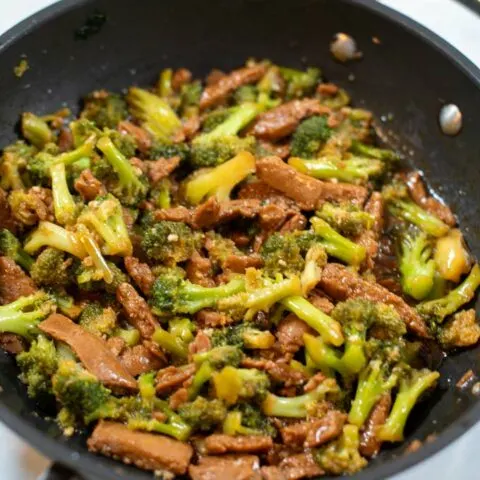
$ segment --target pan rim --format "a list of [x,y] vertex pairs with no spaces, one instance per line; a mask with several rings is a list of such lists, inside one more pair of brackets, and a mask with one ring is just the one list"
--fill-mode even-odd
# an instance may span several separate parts
[[[82,473],[95,476],[100,474],[102,478],[112,480],[118,478],[119,471],[106,465],[101,457],[86,453],[79,453],[57,439],[39,431],[26,420],[3,404],[0,398],[0,418],[6,426],[18,434],[29,444],[51,459]],[[416,452],[400,456],[386,463],[373,465],[364,471],[352,476],[352,480],[380,480],[401,473],[425,460],[431,458],[460,437],[480,420],[480,400],[457,419],[432,442],[426,444]],[[480,89],[480,69],[457,49],[430,30],[407,16],[373,0],[341,0],[345,3],[366,9],[405,28],[410,33],[437,50],[465,75]],[[12,44],[39,26],[60,16],[66,12],[93,2],[95,0],[60,0],[40,10],[13,26],[0,36],[0,55]]]

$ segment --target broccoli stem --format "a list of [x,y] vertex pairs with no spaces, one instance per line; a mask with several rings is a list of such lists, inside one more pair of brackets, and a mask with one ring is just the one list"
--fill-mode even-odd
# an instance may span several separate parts
[[388,208],[389,212],[393,215],[414,224],[426,233],[435,237],[442,237],[449,231],[450,227],[438,218],[411,201],[407,201],[396,199],[394,199],[389,202]]
[[404,430],[409,414],[422,394],[434,385],[439,377],[439,373],[426,370],[414,371],[412,380],[400,380],[400,388],[389,416],[385,424],[380,427],[377,433],[377,438],[384,441],[395,442],[402,441],[404,437]]
[[178,337],[160,327],[158,327],[155,331],[152,337],[152,340],[157,343],[160,347],[169,353],[177,357],[182,359],[186,359],[188,355],[188,350],[184,342]]
[[214,368],[212,366],[208,361],[204,361],[197,370],[188,389],[188,397],[190,401],[196,398],[200,392],[204,384],[208,382],[211,379],[214,372]]
[[333,256],[351,265],[358,265],[365,259],[366,251],[364,247],[351,241],[337,232],[325,221],[316,217],[312,217],[310,221],[316,234],[322,239],[322,244],[329,255]]
[[38,148],[41,149],[48,143],[52,141],[53,135],[46,121],[31,113],[27,112],[22,115],[21,127],[23,135],[29,142]]
[[351,144],[350,151],[358,155],[386,161],[397,161],[399,158],[398,154],[392,150],[379,148],[369,145],[367,145],[356,140],[353,140]]
[[325,343],[321,337],[315,337],[307,333],[306,332],[303,336],[306,351],[310,358],[319,369],[328,376],[332,376],[332,370],[336,371],[343,376],[347,376],[350,372],[345,367],[339,354],[333,349],[325,344]]
[[250,123],[263,109],[261,105],[251,102],[246,102],[242,104],[241,108],[235,109],[231,115],[223,122],[210,132],[206,134],[201,135],[202,139],[220,137],[227,135],[236,135],[239,131]]
[[158,89],[158,93],[160,97],[167,98],[173,94],[172,81],[173,71],[169,68],[162,70],[160,75],[157,87]]
[[84,143],[74,150],[60,154],[54,158],[54,163],[63,163],[66,167],[77,161],[85,158],[86,157],[91,157],[94,151],[95,144],[97,135],[93,134],[86,139]]
[[335,346],[342,346],[344,339],[341,327],[339,323],[314,306],[307,300],[300,296],[293,296],[283,299],[281,302],[286,308],[308,324],[312,328],[318,332],[326,342]]
[[55,217],[58,223],[65,225],[74,223],[75,219],[76,206],[73,198],[69,190],[66,177],[65,165],[62,163],[55,163],[50,168],[50,172],[52,184],[52,191]]

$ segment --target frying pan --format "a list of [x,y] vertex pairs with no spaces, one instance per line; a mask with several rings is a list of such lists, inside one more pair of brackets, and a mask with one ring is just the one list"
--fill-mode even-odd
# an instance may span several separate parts
[[[191,68],[200,77],[214,67],[228,70],[243,63],[249,56],[268,58],[277,63],[299,67],[306,65],[321,66],[326,78],[349,90],[357,106],[364,106],[375,111],[384,132],[403,147],[406,156],[425,172],[431,187],[453,207],[473,253],[478,257],[480,253],[480,234],[478,221],[480,144],[478,130],[480,123],[480,72],[458,52],[435,35],[400,14],[369,0],[175,0],[66,0],[48,8],[19,24],[0,38],[0,145],[5,145],[15,139],[19,113],[26,110],[41,114],[53,111],[65,104],[75,111],[82,96],[96,88],[120,90],[132,84],[151,84],[164,66]],[[442,363],[439,387],[433,395],[413,412],[408,424],[406,443],[386,449],[362,472],[352,477],[358,480],[387,478],[423,460],[450,443],[480,419],[480,401],[469,391],[461,391],[454,385],[469,368],[479,373],[480,351],[479,347],[450,356]],[[85,447],[86,434],[65,439],[53,421],[41,417],[53,412],[43,411],[26,397],[26,390],[17,379],[18,372],[13,359],[2,352],[0,356],[0,417],[6,424],[47,456],[89,478],[138,480],[152,478],[150,474],[89,453]],[[355,38],[364,55],[362,60],[345,66],[335,62],[329,53],[329,43],[335,32],[347,32]],[[439,109],[444,102],[455,102],[463,112],[464,126],[460,136],[453,138],[442,135],[437,122]],[[412,454],[405,454],[405,449],[412,439],[424,440],[432,433],[436,438]],[[13,75],[13,69],[25,54],[31,67],[20,80]],[[380,44],[372,42],[372,37],[378,37]]]

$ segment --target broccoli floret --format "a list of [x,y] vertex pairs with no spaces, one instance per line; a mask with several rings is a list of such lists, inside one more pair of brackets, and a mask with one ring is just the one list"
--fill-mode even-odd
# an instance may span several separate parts
[[234,345],[240,348],[253,349],[268,349],[272,347],[275,342],[275,337],[269,330],[260,330],[251,326],[247,323],[243,323],[238,325],[226,327],[222,329],[215,329],[212,333],[211,338],[213,346],[230,345]]
[[118,184],[113,187],[112,191],[121,202],[126,205],[136,205],[145,198],[148,188],[147,184],[138,176],[134,168],[127,159],[114,144],[108,136],[103,136],[98,140],[97,145],[104,155],[104,157],[116,173],[118,180]]
[[29,350],[20,353],[15,357],[21,372],[19,379],[28,386],[28,395],[32,398],[38,398],[52,393],[52,387],[51,378],[56,371],[58,362],[56,349],[54,343],[41,334],[30,344]]
[[331,227],[328,223],[321,219],[313,216],[310,220],[315,233],[328,254],[337,258],[348,264],[354,265],[358,265],[362,263],[366,255],[366,251],[364,247],[344,237]]
[[287,84],[286,94],[287,98],[299,98],[311,94],[314,90],[320,79],[321,71],[317,68],[309,68],[305,71],[302,71],[291,68],[284,67],[280,67],[280,72]]
[[402,375],[399,382],[399,388],[391,411],[385,423],[377,430],[377,438],[382,441],[397,442],[402,441],[404,437],[404,430],[409,414],[424,392],[434,387],[439,376],[439,372],[434,372],[427,369],[419,370],[408,368],[402,370]]
[[423,317],[432,322],[438,323],[442,323],[446,317],[456,312],[461,307],[473,299],[475,292],[480,285],[480,268],[478,264],[475,264],[466,279],[459,285],[445,296],[437,299],[428,301],[421,303],[417,306],[417,310]]
[[444,349],[449,350],[460,347],[468,347],[476,344],[480,337],[480,326],[477,322],[476,317],[476,313],[474,309],[471,309],[458,312],[440,328],[437,334],[437,338]]
[[77,285],[83,290],[88,291],[93,291],[104,290],[108,293],[115,294],[119,285],[129,281],[128,276],[116,265],[113,262],[107,261],[101,256],[101,253],[97,245],[97,250],[88,255],[92,258],[93,266],[88,258],[79,266],[75,272]]
[[291,397],[282,397],[268,393],[262,404],[262,410],[265,415],[292,418],[304,418],[308,416],[308,412],[317,403],[326,400],[336,399],[340,391],[335,379],[327,378],[314,389],[309,392],[299,396]]
[[41,149],[47,144],[53,141],[53,134],[46,121],[32,113],[27,112],[22,114],[21,127],[23,136],[33,145],[38,148]]
[[257,87],[254,85],[243,85],[235,91],[233,95],[235,103],[240,105],[247,102],[256,102],[258,94]]
[[183,404],[179,407],[178,414],[187,424],[191,426],[192,430],[206,432],[210,431],[223,422],[227,415],[227,410],[223,402],[217,399],[209,400],[199,395],[193,402],[188,402]]
[[428,212],[410,200],[391,199],[388,203],[388,211],[394,216],[402,219],[417,226],[425,233],[434,237],[443,237],[449,230],[449,226],[437,217]]
[[158,344],[163,350],[178,358],[183,360],[187,358],[188,352],[187,343],[179,336],[167,331],[160,327],[157,327],[151,339]]
[[13,260],[26,270],[30,270],[34,261],[33,258],[22,249],[20,241],[16,238],[14,234],[7,229],[4,228],[0,230],[0,255],[8,257]]
[[266,373],[255,369],[248,369],[236,368],[232,366],[226,366],[220,372],[212,374],[216,397],[224,401],[229,405],[235,404],[239,399],[246,400],[250,400],[256,402],[262,401],[266,396],[270,387],[270,381]]
[[266,435],[275,437],[277,433],[269,418],[262,414],[262,413],[257,407],[247,403],[240,403],[236,405],[234,410],[228,413],[223,423],[223,433],[231,436],[242,435]]
[[189,83],[182,84],[180,93],[181,103],[182,110],[186,110],[190,107],[195,107],[199,105],[201,95],[202,91],[202,85],[200,81],[196,80]]
[[317,285],[321,278],[322,269],[327,262],[327,255],[324,247],[320,244],[314,244],[307,252],[305,258],[305,266],[301,276],[302,293],[305,296]]
[[144,235],[142,239],[142,247],[148,256],[151,258],[172,266],[179,262],[185,261],[193,254],[195,247],[195,240],[193,232],[190,227],[181,222],[165,221],[159,221],[144,230]]
[[435,262],[432,257],[432,250],[426,234],[422,232],[416,234],[407,230],[400,238],[399,253],[399,268],[401,275],[402,290],[416,300],[422,300],[427,296],[433,287],[435,271]]
[[71,260],[67,258],[64,252],[47,246],[38,256],[32,266],[30,272],[31,277],[35,284],[40,286],[61,287],[67,286],[72,280],[70,269]]
[[96,127],[93,122],[85,118],[81,118],[70,122],[69,127],[72,133],[73,139],[73,144],[75,148],[77,148],[84,144],[87,139],[91,137],[95,139],[99,137],[102,133],[100,129]]
[[128,115],[127,104],[124,98],[119,95],[102,90],[93,92],[85,99],[85,104],[80,116],[94,122],[96,126],[101,129],[106,128],[116,128],[119,122],[126,119]]
[[353,425],[345,425],[340,437],[314,452],[314,458],[321,468],[328,474],[338,475],[351,474],[358,472],[368,464],[367,460],[360,455],[359,451],[360,441],[359,430],[357,426]]
[[38,333],[37,328],[38,323],[54,311],[55,304],[47,294],[43,291],[39,291],[29,296],[23,296],[8,304],[0,306],[0,332],[5,333],[13,333],[28,339]]
[[110,138],[115,146],[126,158],[130,158],[134,156],[137,148],[137,144],[133,136],[116,130],[109,130],[105,129],[104,132],[107,133]]
[[186,318],[174,318],[169,321],[169,332],[173,335],[178,338],[185,343],[188,344],[192,342],[194,338],[194,333],[196,328],[194,323],[190,319]]
[[255,159],[250,152],[242,151],[233,158],[218,166],[212,169],[201,170],[192,175],[185,183],[184,188],[184,198],[191,204],[195,205],[201,202],[205,197],[214,195],[220,201],[225,201],[230,199],[230,194],[234,187],[255,171]]
[[181,122],[167,101],[152,93],[136,87],[131,87],[126,98],[130,109],[130,113],[141,122],[141,126],[154,137],[153,138],[163,143],[172,143],[172,139],[174,135],[181,127]]
[[68,187],[65,166],[63,163],[55,163],[50,168],[50,172],[52,187],[52,191],[54,211],[57,222],[63,225],[69,225],[74,223],[77,211],[77,207]]
[[124,340],[124,341],[128,347],[132,347],[139,344],[141,338],[140,333],[137,329],[133,328],[124,328],[116,327],[112,333],[112,337],[118,337]]
[[245,283],[243,278],[234,278],[229,283],[210,288],[201,286],[182,279],[175,275],[167,275],[160,275],[153,284],[151,303],[153,310],[156,314],[192,314],[202,309],[215,307],[220,300],[234,295],[245,290]]
[[357,236],[365,230],[372,229],[374,222],[373,216],[366,212],[361,210],[357,207],[350,204],[342,205],[334,205],[330,203],[324,203],[320,210],[316,212],[316,215],[328,223],[336,230],[343,235],[350,236]]
[[24,189],[26,181],[25,183],[24,173],[28,163],[33,157],[37,151],[35,147],[27,145],[21,141],[17,141],[17,142],[5,148],[1,157],[0,172],[0,187],[6,190],[10,190]]
[[104,307],[96,302],[91,302],[85,307],[80,315],[78,323],[87,330],[101,337],[110,336],[113,334],[116,327],[116,312],[110,307]]
[[190,157],[190,146],[186,143],[165,144],[157,142],[154,142],[149,152],[149,158],[153,159],[166,158],[166,159],[171,158],[176,156],[180,157],[182,162],[186,162]]
[[120,203],[114,196],[110,194],[104,197],[101,197],[89,203],[87,208],[83,210],[77,221],[93,228],[103,240],[103,244],[101,247],[103,253],[107,255],[131,256],[132,252],[132,244],[130,240],[127,228],[124,221],[122,207]]
[[213,110],[205,114],[202,121],[202,133],[208,133],[227,120],[228,117],[235,111],[236,107],[228,108],[224,108],[220,107]]
[[192,153],[191,162],[193,167],[197,168],[218,166],[241,152],[247,151],[252,152],[256,140],[252,137],[241,138],[237,136],[238,132],[248,125],[261,111],[264,107],[255,103],[247,102],[236,108],[227,119],[208,133],[203,133],[195,137],[192,143]]
[[302,250],[299,244],[299,237],[291,234],[282,235],[279,233],[274,233],[268,237],[263,244],[260,252],[264,263],[263,271],[268,275],[273,277],[277,274],[287,275],[298,274],[303,271],[305,262],[302,256]]
[[353,140],[351,144],[350,151],[357,155],[364,157],[368,157],[381,160],[390,162],[394,161],[398,161],[401,157],[394,151],[389,149],[385,149],[379,148],[359,142],[358,140]]
[[291,146],[291,155],[295,157],[308,158],[315,158],[322,145],[330,136],[331,130],[327,125],[327,118],[323,116],[313,116],[299,124],[292,137]]
[[213,231],[206,232],[205,239],[206,239],[205,244],[208,251],[208,255],[210,259],[214,262],[219,264],[223,268],[224,263],[230,255],[243,255],[242,251],[237,248],[235,244],[232,240],[221,235]]
[[305,159],[297,157],[290,157],[288,164],[300,172],[321,180],[336,179],[343,182],[354,183],[362,183],[373,177],[378,177],[384,172],[385,166],[383,162],[379,160],[354,157],[344,160],[333,157],[329,157],[312,159]]

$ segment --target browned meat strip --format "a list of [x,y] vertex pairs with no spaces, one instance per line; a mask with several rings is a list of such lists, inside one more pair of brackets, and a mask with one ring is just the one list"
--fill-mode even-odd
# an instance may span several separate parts
[[313,420],[309,422],[301,422],[283,427],[280,431],[283,442],[288,445],[294,445],[303,446],[307,448],[313,448],[325,443],[337,437],[342,431],[346,418],[345,414],[336,410],[330,410],[322,418]]
[[263,466],[260,470],[262,480],[287,480],[287,478],[281,470],[276,466]]
[[184,68],[179,68],[173,73],[171,81],[171,85],[174,91],[180,91],[181,87],[185,84],[190,82],[192,78],[192,74],[188,69]]
[[306,117],[313,115],[325,115],[330,113],[330,109],[320,104],[319,100],[311,98],[307,98],[299,100],[293,100],[265,112],[260,115],[252,128],[251,133],[255,136],[263,140],[274,141],[287,136],[293,133],[301,120]]
[[229,270],[235,273],[244,273],[247,268],[260,268],[263,266],[263,262],[262,258],[258,255],[254,254],[250,255],[238,255],[230,254],[226,259],[223,265],[223,269]]
[[32,226],[36,224],[40,221],[54,221],[53,208],[53,201],[52,194],[50,189],[37,186],[29,188],[28,193],[28,200],[20,203],[15,210],[11,210],[15,219],[21,223],[28,226]]
[[348,298],[362,298],[373,301],[386,303],[392,305],[398,312],[410,330],[414,333],[422,337],[429,337],[428,329],[425,323],[418,313],[401,298],[378,284],[364,280],[356,273],[339,264],[330,263],[325,266],[320,283],[321,288],[329,295],[336,300],[344,300]]
[[195,339],[190,343],[188,347],[189,353],[189,357],[191,357],[195,354],[205,352],[211,349],[211,343],[210,338],[203,330],[199,330],[195,337]]
[[88,168],[87,170],[83,170],[79,177],[75,180],[74,185],[75,190],[81,195],[84,200],[89,201],[94,200],[97,196],[106,194],[106,190],[102,182],[97,179]]
[[159,371],[156,377],[156,393],[161,394],[166,393],[183,385],[183,383],[191,378],[195,372],[196,368],[194,364],[190,364],[183,367],[169,366]]
[[278,203],[282,202],[288,204],[293,207],[295,207],[295,202],[293,201],[278,190],[275,189],[263,181],[255,181],[257,182],[247,183],[241,187],[238,193],[238,199],[255,199],[257,200]]
[[205,438],[204,444],[207,454],[241,453],[256,453],[265,452],[273,447],[273,443],[272,438],[268,436],[252,435],[246,436],[248,435],[235,436],[220,434],[213,434]]
[[128,121],[121,121],[118,125],[118,130],[122,133],[129,134],[134,138],[138,148],[141,152],[145,153],[149,150],[151,146],[152,140],[148,132],[142,128]]
[[200,130],[201,126],[200,117],[197,115],[193,115],[183,122],[182,128],[182,132],[185,138],[189,140],[193,138],[198,131]]
[[360,448],[359,448],[361,455],[369,458],[376,456],[380,449],[383,442],[377,439],[376,434],[378,427],[384,424],[389,414],[392,402],[390,393],[385,393],[380,399],[374,407],[370,414],[361,434]]
[[200,457],[198,465],[190,465],[188,472],[192,480],[260,480],[261,478],[259,471],[260,466],[259,457],[252,455],[224,455],[222,456],[212,456]]
[[124,261],[125,267],[129,275],[132,277],[136,284],[145,295],[150,295],[151,289],[155,280],[155,278],[149,266],[145,263],[141,263],[140,260],[135,257],[129,256],[130,257],[125,257]]
[[266,232],[270,232],[279,230],[285,222],[289,213],[280,205],[273,203],[269,204],[261,207],[259,214],[259,224],[260,228]]
[[155,355],[144,345],[137,345],[133,347],[124,349],[120,356],[120,360],[131,375],[135,377],[141,374],[161,369],[165,364],[166,359],[162,359]]
[[35,293],[36,287],[30,277],[11,259],[7,257],[0,257],[0,304],[3,305],[10,303],[23,296],[27,296]]
[[207,86],[212,86],[216,84],[223,78],[227,76],[227,74],[221,70],[219,69],[213,68],[207,76],[205,82]]
[[297,386],[303,384],[306,380],[304,373],[294,369],[283,359],[277,359],[276,361],[264,359],[257,359],[246,357],[241,361],[241,366],[248,368],[254,368],[265,371],[276,381],[284,384],[285,387]]
[[304,346],[303,337],[304,333],[312,333],[313,331],[305,322],[293,314],[290,314],[280,321],[276,334],[279,343],[282,349],[282,351],[290,353],[295,353]]
[[58,146],[61,152],[64,152],[70,150],[74,148],[73,137],[71,130],[68,128],[62,128],[59,134],[58,139]]
[[188,280],[193,283],[207,287],[214,287],[215,283],[213,279],[213,269],[211,259],[201,256],[196,250],[190,258],[187,263],[186,270]]
[[175,156],[170,158],[161,158],[154,161],[146,161],[147,173],[152,185],[156,185],[159,181],[169,176],[179,165],[181,160],[179,156]]
[[108,387],[120,391],[124,390],[131,391],[137,389],[137,384],[135,380],[128,371],[109,349],[105,341],[96,335],[92,334],[73,322],[68,318],[59,314],[52,314],[45,320],[39,324],[39,329],[48,334],[57,340],[67,343],[72,349],[86,368],[89,371],[98,378],[98,380]]
[[411,196],[415,203],[422,207],[430,213],[436,216],[450,226],[455,226],[456,220],[452,212],[449,207],[427,193],[420,172],[414,171],[406,175],[406,182]]
[[259,213],[261,206],[260,201],[252,199],[241,199],[228,201],[220,203],[212,197],[208,201],[196,208],[193,214],[193,224],[199,228],[210,228],[220,223],[228,222],[240,218],[252,219]]
[[220,327],[231,324],[235,321],[226,314],[212,310],[205,309],[200,311],[195,315],[195,321],[203,327]]
[[183,387],[181,388],[180,388],[172,394],[170,395],[169,400],[168,398],[170,408],[174,410],[177,410],[180,406],[188,401],[188,389],[184,387]]
[[296,213],[286,221],[280,229],[280,233],[285,233],[305,229],[307,224],[307,220],[305,216],[299,213]]
[[126,342],[120,337],[111,337],[106,340],[106,342],[107,346],[112,353],[116,356],[118,356],[125,350],[126,346]]
[[16,226],[15,221],[10,208],[7,197],[7,193],[0,187],[0,228],[5,228],[13,232],[17,231],[16,230]]
[[324,475],[324,472],[315,461],[311,453],[301,453],[299,454],[292,455],[284,459],[279,463],[278,467],[286,480],[299,480],[303,478],[310,478]]
[[325,379],[326,378],[324,374],[320,372],[319,372],[310,377],[309,379],[305,385],[304,386],[304,392],[306,393],[311,391],[317,388]]
[[366,189],[362,186],[340,183],[334,183],[324,182],[303,174],[299,172],[292,167],[283,162],[279,157],[267,157],[256,161],[256,166],[257,176],[263,181],[272,187],[280,191],[290,198],[296,201],[299,207],[305,210],[313,210],[321,205],[324,201],[345,202],[351,202],[362,206],[368,193]]
[[260,155],[260,157],[265,156],[269,156],[273,155],[285,159],[289,156],[290,152],[290,146],[288,143],[280,144],[276,144],[262,139],[259,143],[260,148],[266,151],[266,155]]
[[0,333],[0,348],[11,354],[16,355],[21,352],[25,349],[25,343],[22,337],[14,334],[8,333]]
[[192,224],[197,228],[203,228],[208,226],[213,225],[218,222],[219,215],[220,211],[220,204],[215,197],[210,197],[209,199],[200,205],[195,208],[192,215]]
[[325,294],[317,289],[316,289],[309,293],[308,300],[316,307],[321,310],[328,315],[329,315],[334,308],[333,303],[327,298],[326,298]]
[[256,65],[235,70],[219,79],[216,83],[207,86],[202,93],[200,101],[200,109],[203,110],[219,104],[232,92],[242,85],[253,83],[257,81],[265,74],[267,67],[263,64]]
[[116,293],[116,297],[118,301],[123,307],[128,319],[134,327],[138,329],[142,337],[146,338],[150,338],[153,334],[158,325],[146,302],[129,283],[123,283],[118,286]]
[[130,430],[127,426],[113,422],[101,421],[96,427],[87,442],[88,447],[90,451],[111,457],[120,458],[123,462],[128,464],[132,463],[139,468],[154,471],[167,471],[179,475],[186,473],[193,451],[192,447],[187,443],[181,442],[162,435],[148,433]]
[[177,206],[179,207],[174,207],[166,209],[158,210],[154,211],[154,218],[158,221],[165,220],[177,222],[183,222],[189,224],[192,220],[192,214],[188,208],[181,206]]
[[324,96],[330,96],[328,97],[334,96],[338,93],[339,89],[340,88],[336,85],[331,83],[322,83],[318,85],[317,89],[317,93]]

